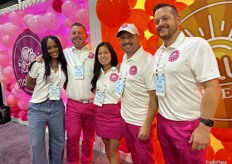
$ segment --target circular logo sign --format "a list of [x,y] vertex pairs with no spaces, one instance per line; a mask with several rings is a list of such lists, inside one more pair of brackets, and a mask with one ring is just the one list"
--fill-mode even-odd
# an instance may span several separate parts
[[211,46],[217,59],[220,72],[221,76],[220,81],[221,96],[217,110],[215,114],[215,127],[232,128],[232,114],[231,110],[232,104],[232,46],[232,32],[231,27],[232,21],[231,16],[232,0],[215,0],[209,1],[205,0],[201,0],[193,4],[185,9],[179,14],[182,19],[181,28],[185,32],[186,36],[196,36],[205,38]]
[[17,38],[14,45],[12,57],[12,63],[14,71],[15,76],[18,84],[21,89],[26,93],[30,95],[32,94],[32,91],[28,89],[25,87],[26,83],[26,79],[27,77],[30,64],[35,60],[36,56],[40,55],[41,53],[41,49],[40,40],[38,36],[31,32],[28,31],[21,33]]

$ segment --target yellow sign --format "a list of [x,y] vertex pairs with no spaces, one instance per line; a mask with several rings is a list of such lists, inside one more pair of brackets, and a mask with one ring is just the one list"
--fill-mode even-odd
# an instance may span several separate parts
[[200,0],[184,9],[180,14],[181,18],[182,18],[181,29],[185,32],[186,36],[196,36],[205,38],[209,43],[213,49],[218,62],[219,67],[221,76],[220,78],[221,96],[217,110],[215,116],[215,127],[222,128],[232,128],[232,17],[232,0]]

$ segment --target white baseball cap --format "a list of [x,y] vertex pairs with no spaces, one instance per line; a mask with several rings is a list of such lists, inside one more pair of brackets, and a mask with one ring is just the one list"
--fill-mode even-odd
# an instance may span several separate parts
[[126,23],[124,24],[120,27],[116,36],[119,37],[120,37],[120,35],[122,31],[126,31],[132,34],[137,34],[139,37],[139,33],[138,30],[134,24],[130,24]]

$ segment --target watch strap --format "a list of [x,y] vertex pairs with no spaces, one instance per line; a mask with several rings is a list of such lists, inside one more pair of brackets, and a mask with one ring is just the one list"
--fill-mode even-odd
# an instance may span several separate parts
[[200,118],[200,122],[201,122],[207,126],[212,127],[214,123],[214,121],[213,120]]

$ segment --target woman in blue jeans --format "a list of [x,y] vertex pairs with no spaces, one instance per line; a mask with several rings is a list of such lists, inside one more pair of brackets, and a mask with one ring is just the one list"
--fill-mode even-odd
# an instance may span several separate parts
[[[32,164],[63,164],[64,146],[65,142],[64,123],[64,111],[65,107],[63,102],[61,98],[61,91],[63,87],[67,81],[67,73],[66,60],[65,60],[61,44],[57,37],[53,36],[45,36],[42,40],[41,45],[42,49],[42,53],[43,63],[34,62],[30,65],[27,81],[26,87],[34,90],[29,106],[28,111],[28,123],[30,138],[32,149]],[[47,158],[45,139],[45,132],[46,126],[48,126],[49,134],[49,161]]]

